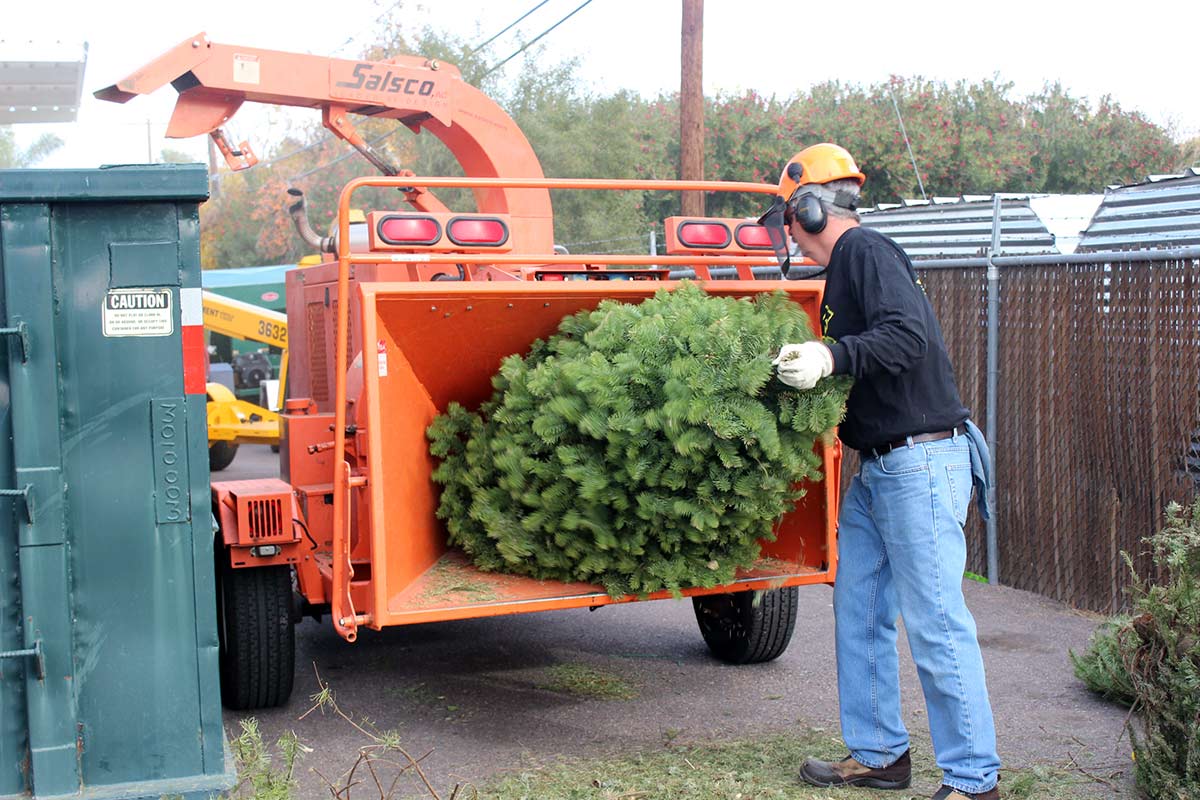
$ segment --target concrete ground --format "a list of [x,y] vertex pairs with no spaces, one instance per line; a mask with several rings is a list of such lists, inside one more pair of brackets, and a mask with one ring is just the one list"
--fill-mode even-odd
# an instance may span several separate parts
[[[711,658],[700,636],[689,601],[660,601],[414,626],[362,633],[355,645],[343,642],[329,624],[305,620],[298,628],[296,686],[288,706],[255,714],[268,740],[290,729],[313,751],[304,756],[298,773],[303,797],[331,796],[318,772],[331,779],[353,765],[366,738],[333,712],[309,711],[318,688],[316,673],[333,689],[339,707],[357,720],[365,717],[381,730],[399,730],[402,745],[415,757],[430,753],[421,766],[443,799],[459,781],[478,783],[506,771],[560,756],[586,757],[649,750],[673,742],[743,737],[798,728],[837,731],[837,700],[833,646],[832,589],[824,586],[800,588],[801,612],[789,650],[773,663],[742,667],[728,666]],[[1068,650],[1082,651],[1099,619],[1030,593],[966,582],[966,597],[977,621],[998,731],[1000,755],[1008,768],[1050,764],[1099,779],[1088,796],[1132,796],[1129,745],[1123,731],[1126,710],[1092,697],[1073,676]],[[542,689],[554,665],[586,665],[621,677],[637,691],[634,700],[589,699]],[[916,746],[929,747],[924,710],[915,670],[906,651],[901,656],[904,709]],[[233,478],[273,474],[276,457],[265,448],[243,447],[232,467],[219,476]],[[236,735],[241,714],[226,711],[226,730]],[[429,797],[417,784],[409,784],[407,796]],[[914,797],[937,787],[914,785]]]

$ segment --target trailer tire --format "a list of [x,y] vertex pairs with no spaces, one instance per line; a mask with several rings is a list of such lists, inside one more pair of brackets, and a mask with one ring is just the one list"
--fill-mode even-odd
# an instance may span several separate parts
[[210,471],[214,472],[221,471],[227,468],[233,461],[239,446],[235,443],[222,441],[217,441],[209,445],[209,457]]
[[221,558],[218,619],[222,697],[225,707],[242,710],[276,707],[287,703],[293,687],[295,654],[292,569],[285,565],[237,569],[230,567],[224,553],[219,549],[217,558]]
[[733,664],[746,664],[767,662],[779,657],[787,648],[794,630],[799,600],[796,586],[759,592],[751,591],[693,597],[693,606],[701,633],[712,654],[718,659]]

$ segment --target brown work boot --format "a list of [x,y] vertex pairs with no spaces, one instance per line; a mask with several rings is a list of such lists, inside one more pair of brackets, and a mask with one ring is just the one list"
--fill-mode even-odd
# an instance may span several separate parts
[[907,749],[897,760],[887,767],[879,768],[869,768],[849,756],[838,762],[821,761],[816,759],[806,759],[800,773],[801,779],[810,784],[821,787],[839,787],[844,786],[883,789],[904,789],[910,785],[911,775],[911,765],[909,753]]
[[979,793],[970,793],[960,790],[955,789],[944,784],[933,796],[930,800],[999,800],[1000,796],[997,786],[985,792]]

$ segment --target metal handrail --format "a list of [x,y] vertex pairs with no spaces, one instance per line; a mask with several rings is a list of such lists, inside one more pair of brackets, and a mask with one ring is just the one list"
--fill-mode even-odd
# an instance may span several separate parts
[[0,336],[13,336],[18,339],[21,349],[21,359],[23,363],[28,361],[30,347],[28,325],[22,321],[11,327],[0,327]]
[[20,489],[0,489],[0,497],[19,497],[24,501],[25,515],[28,523],[32,525],[35,517],[33,493],[33,487],[31,483]]
[[1200,246],[1172,248],[1107,251],[1098,251],[1082,253],[1003,255],[991,257],[983,256],[936,259],[913,259],[914,269],[921,270],[986,268],[990,264],[997,267],[1013,267],[1131,263],[1200,259]]
[[19,650],[0,651],[0,659],[32,657],[35,663],[35,672],[38,680],[44,680],[45,676],[45,658],[40,638],[34,642],[33,647]]

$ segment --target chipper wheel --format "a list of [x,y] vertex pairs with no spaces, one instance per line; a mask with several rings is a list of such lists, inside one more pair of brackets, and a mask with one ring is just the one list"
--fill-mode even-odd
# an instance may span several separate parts
[[291,567],[286,565],[254,568],[233,569],[219,551],[218,620],[222,698],[228,708],[242,710],[281,706],[288,700],[293,686],[295,652],[293,587]]
[[694,610],[701,633],[712,654],[719,659],[734,664],[762,663],[775,659],[785,651],[793,634],[798,606],[798,592],[796,586],[763,591],[752,591],[693,597]]
[[209,445],[209,453],[210,471],[215,472],[224,470],[232,463],[236,455],[238,448],[237,443],[222,441],[216,441]]

